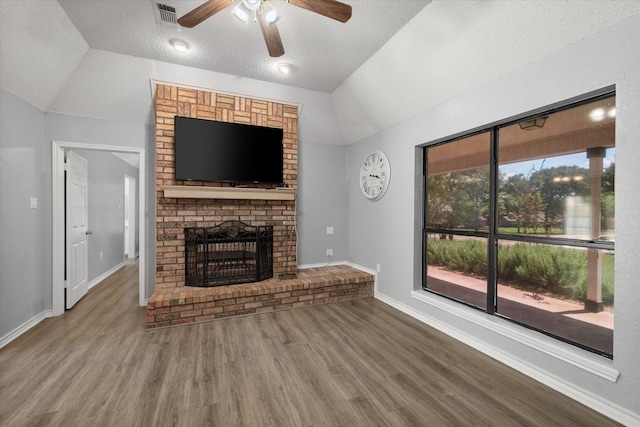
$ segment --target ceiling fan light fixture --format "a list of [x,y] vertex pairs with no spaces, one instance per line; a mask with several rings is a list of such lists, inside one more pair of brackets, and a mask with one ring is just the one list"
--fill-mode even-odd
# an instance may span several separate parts
[[280,19],[280,15],[274,6],[267,0],[262,3],[262,12],[264,16],[265,20],[268,25],[272,25],[276,23]]
[[243,2],[247,8],[253,11],[255,11],[259,8],[261,4],[261,0],[242,0],[242,4]]
[[253,10],[249,9],[246,5],[244,1],[237,4],[232,10],[232,14],[236,17],[241,21],[246,24],[250,21],[253,15]]

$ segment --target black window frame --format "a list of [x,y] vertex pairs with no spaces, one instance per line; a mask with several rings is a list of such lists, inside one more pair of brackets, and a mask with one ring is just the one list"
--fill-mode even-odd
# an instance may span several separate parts
[[[562,101],[554,105],[545,107],[477,128],[471,131],[463,132],[422,145],[422,184],[423,188],[422,211],[422,281],[421,286],[423,290],[440,296],[488,314],[502,318],[519,325],[613,360],[613,354],[590,347],[525,323],[512,319],[497,312],[497,257],[498,241],[503,240],[559,246],[567,246],[608,250],[615,254],[615,241],[610,241],[553,237],[549,236],[499,233],[498,222],[498,213],[499,133],[500,129],[528,120],[566,110],[596,101],[616,96],[616,87],[612,86],[568,100]],[[433,227],[427,225],[428,175],[428,150],[433,147],[449,143],[490,131],[490,149],[489,168],[490,172],[489,199],[489,232],[480,232]],[[428,234],[437,234],[485,238],[487,242],[487,287],[485,309],[436,291],[427,287],[427,246]]]

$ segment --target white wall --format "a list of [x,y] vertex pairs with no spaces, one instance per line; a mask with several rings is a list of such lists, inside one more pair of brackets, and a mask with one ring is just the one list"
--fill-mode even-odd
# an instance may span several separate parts
[[[380,263],[382,268],[378,280],[379,296],[444,328],[468,337],[480,345],[532,369],[539,377],[552,378],[580,398],[593,397],[607,401],[611,406],[635,413],[634,422],[640,422],[640,366],[637,361],[640,350],[640,289],[637,278],[640,231],[637,215],[640,210],[638,187],[640,180],[640,128],[637,124],[640,109],[640,17],[636,16],[599,33],[437,106],[348,147],[347,154],[347,182],[349,194],[348,252],[350,261],[371,268]],[[617,92],[616,155],[616,295],[614,345],[614,357],[612,361],[558,342],[553,344],[565,352],[585,361],[621,373],[616,383],[489,330],[456,314],[456,310],[469,316],[480,316],[479,321],[502,325],[503,321],[451,303],[425,293],[424,298],[438,301],[445,309],[412,298],[412,291],[419,290],[413,295],[420,295],[420,260],[414,256],[420,252],[419,229],[422,221],[416,214],[420,209],[420,191],[416,183],[417,146],[451,135],[469,130],[594,91],[615,84]],[[376,149],[384,150],[390,159],[392,176],[388,192],[381,201],[373,204],[360,195],[356,173],[365,154]],[[524,332],[545,341],[546,337],[533,332]]]

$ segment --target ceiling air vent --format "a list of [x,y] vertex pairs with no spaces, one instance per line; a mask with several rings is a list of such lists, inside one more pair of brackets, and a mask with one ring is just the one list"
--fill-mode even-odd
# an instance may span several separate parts
[[160,26],[172,28],[176,28],[180,26],[177,22],[177,18],[176,7],[171,5],[154,1],[153,3],[157,22]]

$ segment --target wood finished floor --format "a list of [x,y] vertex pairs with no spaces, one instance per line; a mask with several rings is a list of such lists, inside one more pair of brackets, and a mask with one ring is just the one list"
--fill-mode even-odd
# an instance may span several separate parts
[[137,265],[128,265],[90,291],[73,309],[62,316],[45,320],[0,351],[0,426],[428,426],[605,426],[617,424],[597,413],[372,298],[162,329],[145,331],[145,309],[137,306]]

